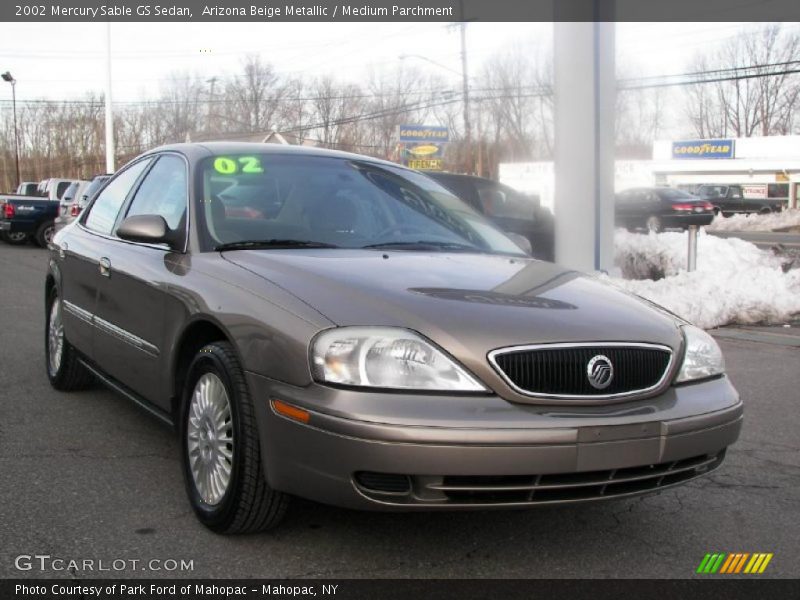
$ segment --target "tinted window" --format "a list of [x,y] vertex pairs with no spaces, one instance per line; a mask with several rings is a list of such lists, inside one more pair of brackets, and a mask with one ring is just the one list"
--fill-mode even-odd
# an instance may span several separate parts
[[71,201],[75,196],[75,194],[79,185],[77,182],[74,182],[68,186],[62,197],[65,202]]
[[109,178],[109,176],[100,176],[93,179],[79,196],[78,201],[79,206],[83,208]]
[[73,183],[68,181],[64,181],[59,183],[58,183],[56,191],[57,198],[61,199],[65,192]]
[[110,234],[113,229],[115,221],[121,207],[135,182],[149,163],[151,159],[144,159],[125,169],[105,188],[92,205],[85,221],[85,227],[103,234]]
[[483,213],[488,217],[509,218],[520,220],[533,221],[534,203],[532,199],[521,194],[512,189],[497,185],[478,184],[478,193]]
[[519,248],[478,213],[430,178],[415,172],[389,165],[333,158],[305,156],[262,155],[249,157],[230,156],[207,159],[200,165],[201,185],[200,226],[205,249],[211,249],[218,244],[246,240],[292,239],[351,248],[388,244],[416,244],[423,241],[431,244],[464,246],[471,250],[520,254]]
[[177,229],[186,211],[187,189],[187,181],[184,161],[180,157],[172,155],[166,155],[161,157],[149,172],[139,187],[128,211],[127,216],[140,215],[162,215],[170,229]]

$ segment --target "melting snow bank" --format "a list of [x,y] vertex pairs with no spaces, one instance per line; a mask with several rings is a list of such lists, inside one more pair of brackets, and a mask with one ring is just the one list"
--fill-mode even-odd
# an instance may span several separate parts
[[723,231],[772,231],[776,229],[800,226],[800,209],[787,209],[779,213],[762,214],[736,214],[726,218],[718,215],[707,228],[710,230]]
[[615,262],[625,278],[602,277],[627,291],[637,294],[663,306],[698,326],[708,329],[728,324],[747,324],[784,322],[800,311],[800,268],[784,272],[785,260],[742,240],[718,238],[701,232],[698,236],[697,270],[690,273],[686,271],[687,233],[635,234],[618,229],[615,234]]

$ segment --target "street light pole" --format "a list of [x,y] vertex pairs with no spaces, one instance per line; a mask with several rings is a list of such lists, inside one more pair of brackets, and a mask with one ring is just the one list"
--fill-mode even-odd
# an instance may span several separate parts
[[3,80],[11,84],[12,88],[12,107],[14,128],[15,148],[16,183],[17,188],[19,188],[21,182],[19,158],[19,142],[16,109],[16,104],[15,89],[16,81],[8,71],[1,75]]
[[115,153],[112,96],[112,71],[111,48],[111,24],[109,20],[106,30],[106,79],[105,102],[105,128],[106,172],[112,174],[115,170]]

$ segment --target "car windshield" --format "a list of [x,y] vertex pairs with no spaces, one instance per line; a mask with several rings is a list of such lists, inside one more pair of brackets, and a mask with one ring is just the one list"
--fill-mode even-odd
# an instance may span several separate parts
[[416,172],[384,164],[334,157],[265,154],[219,156],[203,160],[199,168],[200,236],[203,250],[264,247],[271,248],[302,247],[373,248],[443,251],[460,251],[522,255],[520,248],[498,229],[436,182]]

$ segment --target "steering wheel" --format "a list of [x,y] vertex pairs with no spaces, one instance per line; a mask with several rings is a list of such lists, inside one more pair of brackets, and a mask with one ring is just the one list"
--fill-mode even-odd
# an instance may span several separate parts
[[426,234],[425,230],[417,226],[406,224],[396,224],[386,228],[373,236],[372,239],[379,239],[393,233],[400,233],[402,232]]

